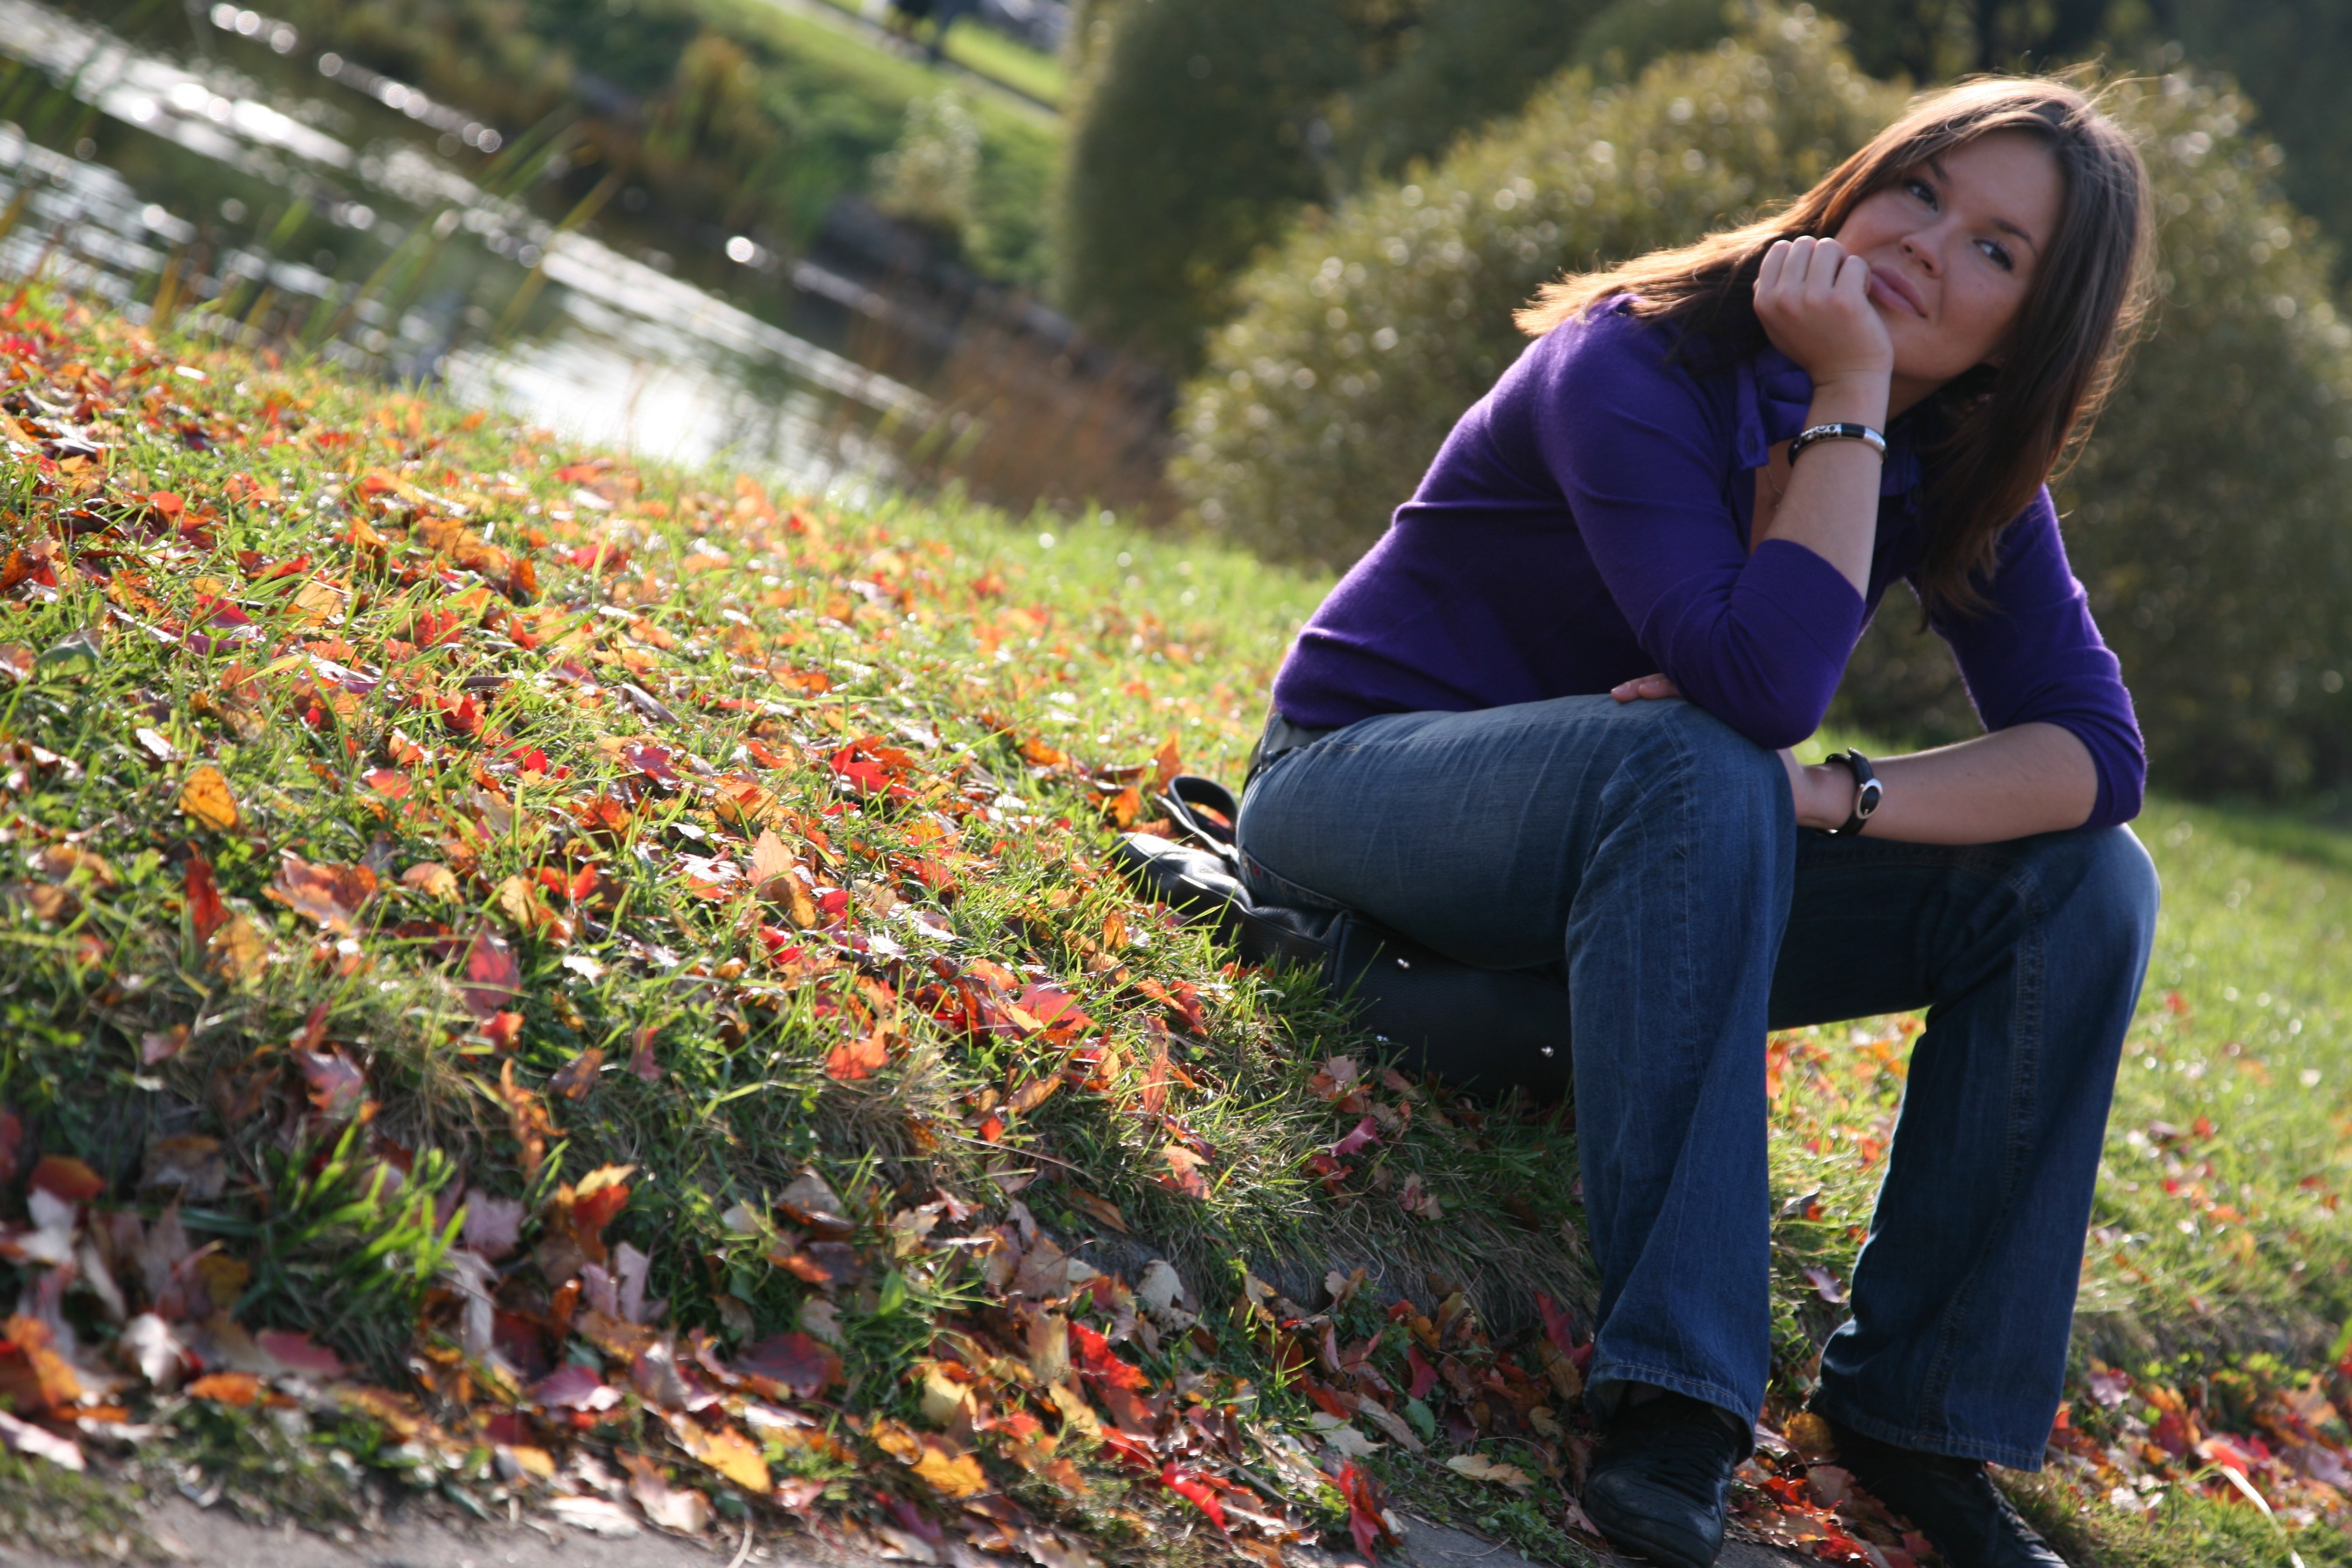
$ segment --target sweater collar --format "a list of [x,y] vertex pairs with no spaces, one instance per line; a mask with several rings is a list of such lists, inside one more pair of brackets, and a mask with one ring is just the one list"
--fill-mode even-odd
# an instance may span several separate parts
[[[1769,343],[1743,364],[1736,379],[1738,396],[1735,455],[1741,468],[1752,470],[1767,466],[1771,446],[1792,438],[1804,427],[1814,388],[1809,374]],[[1883,496],[1906,495],[1919,483],[1920,468],[1914,419],[1908,412],[1887,431],[1888,449],[1882,471],[1880,492]]]

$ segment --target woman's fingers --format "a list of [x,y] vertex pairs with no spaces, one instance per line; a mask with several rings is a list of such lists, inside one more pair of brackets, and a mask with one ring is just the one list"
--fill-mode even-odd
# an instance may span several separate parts
[[1677,686],[1668,678],[1661,674],[1654,674],[1619,683],[1612,689],[1611,695],[1621,703],[1637,700],[1678,698],[1681,694]]

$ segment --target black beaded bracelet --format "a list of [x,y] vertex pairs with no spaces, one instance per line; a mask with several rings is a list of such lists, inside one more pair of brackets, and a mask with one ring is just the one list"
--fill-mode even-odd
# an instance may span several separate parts
[[1810,447],[1822,441],[1832,439],[1851,439],[1862,441],[1883,458],[1886,451],[1886,441],[1882,433],[1867,425],[1842,422],[1818,425],[1808,427],[1794,437],[1789,447],[1788,458],[1791,464]]

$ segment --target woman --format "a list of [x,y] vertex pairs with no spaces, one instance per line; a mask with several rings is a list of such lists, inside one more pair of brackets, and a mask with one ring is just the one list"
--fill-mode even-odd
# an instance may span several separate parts
[[[1602,1426],[1584,1506],[1614,1543],[1663,1563],[1704,1568],[1720,1551],[1730,1470],[1748,1455],[1769,1372],[1769,1226],[1763,1039],[1766,1029],[1928,1007],[1847,1323],[1827,1344],[1812,1407],[1831,1423],[1843,1464],[1960,1565],[2059,1563],[1990,1486],[1983,1463],[2038,1468],[2060,1393],[2078,1270],[2116,1065],[2147,962],[2158,899],[2154,870],[2132,835],[2145,769],[2131,704],[2067,566],[2045,480],[2108,387],[2143,297],[2147,176],[2126,136],[2079,92],[2047,79],[1986,79],[1927,97],[1788,210],[1752,226],[1549,288],[1520,321],[1538,340],[1455,427],[1411,502],[1309,621],[1285,665],[1238,831],[1253,894],[1279,903],[1354,907],[1455,958],[1493,968],[1566,964],[1583,1188],[1601,1281],[1590,1398]],[[1904,578],[1955,653],[1988,734],[1919,755],[1801,766],[1788,749],[1812,731],[1883,590]]]

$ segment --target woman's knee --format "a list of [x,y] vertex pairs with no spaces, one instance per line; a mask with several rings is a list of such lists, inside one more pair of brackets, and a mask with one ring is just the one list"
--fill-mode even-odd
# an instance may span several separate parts
[[1641,716],[1657,729],[1663,749],[1678,779],[1687,786],[1699,808],[1721,821],[1745,807],[1759,812],[1776,826],[1783,825],[1792,813],[1786,767],[1778,753],[1755,743],[1710,713],[1685,700],[1630,704],[1645,711]]
[[2111,947],[2120,959],[2143,966],[2153,943],[2161,895],[2158,875],[2144,847],[2128,827],[2119,826],[2053,836],[2037,869],[2045,909],[2068,928],[2069,941]]

